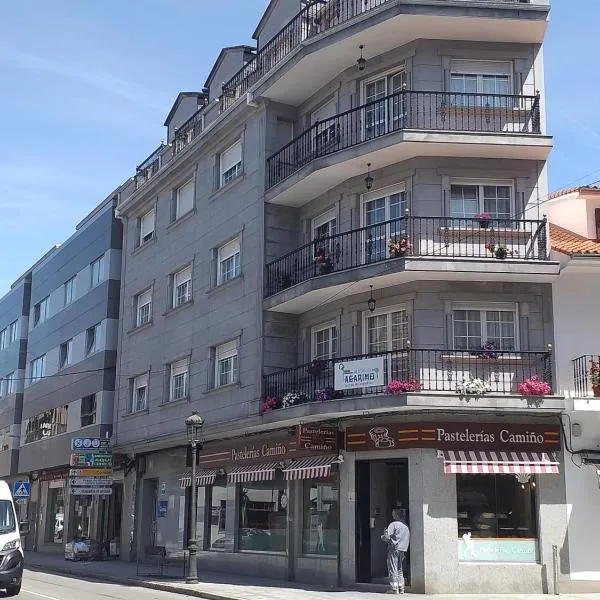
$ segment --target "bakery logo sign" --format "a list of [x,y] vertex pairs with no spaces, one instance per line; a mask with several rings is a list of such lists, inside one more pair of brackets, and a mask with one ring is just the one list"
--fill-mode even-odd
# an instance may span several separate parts
[[447,431],[442,426],[435,429],[437,441],[447,443],[465,442],[478,444],[482,443],[491,444],[498,442],[505,444],[514,444],[543,445],[546,439],[542,433],[534,431],[525,431],[521,433],[514,433],[507,429],[500,429],[499,432],[473,431],[468,427],[461,431]]
[[321,427],[317,425],[298,425],[297,432],[298,449],[300,452],[305,451],[329,452],[334,453],[338,451],[338,430],[326,427]]

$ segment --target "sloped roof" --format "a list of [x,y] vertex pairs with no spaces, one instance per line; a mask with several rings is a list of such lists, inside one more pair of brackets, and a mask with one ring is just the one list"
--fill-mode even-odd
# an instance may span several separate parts
[[246,45],[239,45],[237,46],[232,46],[223,48],[220,52],[204,84],[206,88],[210,87],[213,79],[221,64],[225,55],[232,51],[241,50],[245,53],[253,54],[256,52],[256,48]]
[[570,193],[577,192],[600,192],[600,186],[590,185],[585,185],[587,186],[582,186],[567,188],[554,192],[549,194],[548,199],[550,200]]
[[550,235],[551,249],[566,255],[581,254],[600,255],[600,241],[594,241],[550,222]]
[[180,92],[170,110],[164,123],[164,126],[168,126],[178,107],[181,101],[186,97],[195,97],[199,99],[202,95],[200,92]]

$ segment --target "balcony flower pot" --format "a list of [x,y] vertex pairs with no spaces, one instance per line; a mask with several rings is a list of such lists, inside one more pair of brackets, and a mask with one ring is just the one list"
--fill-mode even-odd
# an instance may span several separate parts
[[394,258],[403,257],[407,254],[411,247],[411,245],[408,238],[397,239],[393,238],[388,241],[388,245],[389,253],[390,258]]
[[321,360],[315,359],[310,364],[307,369],[309,375],[315,378],[319,378],[324,374],[328,367],[328,362],[325,360]]
[[590,362],[589,375],[594,397],[600,397],[600,362],[592,360]]
[[594,397],[600,398],[600,383],[592,386],[593,393]]
[[330,274],[333,270],[333,262],[331,257],[327,256],[323,248],[317,248],[315,255],[314,262],[320,274]]
[[388,385],[385,392],[389,395],[397,396],[402,395],[408,392],[414,392],[421,391],[422,387],[420,383],[414,378],[410,378],[405,380],[392,380]]
[[538,375],[533,375],[518,386],[518,390],[519,394],[525,397],[541,397],[549,395],[551,392],[551,386],[546,382],[540,379]]
[[492,215],[489,213],[477,213],[474,217],[474,219],[478,222],[481,229],[486,229],[490,228]]
[[517,254],[517,251],[513,251],[509,250],[505,245],[486,244],[485,247],[496,259],[503,260],[509,256],[513,256]]

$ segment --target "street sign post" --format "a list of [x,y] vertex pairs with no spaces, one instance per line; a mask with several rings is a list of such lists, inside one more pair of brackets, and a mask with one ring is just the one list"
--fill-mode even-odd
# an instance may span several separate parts
[[70,477],[107,477],[113,475],[113,470],[108,468],[104,469],[82,468],[84,469],[70,469],[69,474]]
[[71,449],[73,452],[88,451],[95,451],[104,450],[108,449],[110,440],[109,439],[93,438],[72,438],[71,443]]
[[31,494],[31,486],[30,482],[16,481],[13,487],[13,497],[16,499],[30,498]]
[[72,453],[70,459],[70,467],[91,468],[96,468],[105,469],[113,467],[113,454],[108,453],[85,452],[87,453]]
[[113,485],[113,477],[78,477],[76,478],[70,478],[70,487],[105,487]]
[[71,495],[94,495],[107,496],[112,495],[112,487],[71,487],[70,489]]

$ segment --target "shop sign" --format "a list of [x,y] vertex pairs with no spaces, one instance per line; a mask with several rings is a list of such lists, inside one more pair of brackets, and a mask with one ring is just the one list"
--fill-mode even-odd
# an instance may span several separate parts
[[112,468],[113,464],[113,455],[108,453],[72,453],[70,459],[70,467],[95,468],[102,468],[100,469]]
[[381,424],[365,428],[349,428],[346,433],[346,447],[348,451],[399,449],[404,448],[425,448],[479,450],[535,451],[556,451],[560,449],[561,441],[561,431],[559,425],[480,423],[473,422],[465,423],[430,422],[426,423],[400,422]]
[[507,562],[536,563],[540,562],[538,539],[509,539],[487,538],[473,538],[466,533],[462,539],[458,539],[458,557],[460,562]]
[[334,370],[334,388],[336,391],[340,390],[357,389],[373,387],[380,387],[385,385],[384,378],[384,356],[371,358],[339,362],[335,363]]
[[331,453],[337,453],[338,449],[338,430],[333,428],[321,427],[317,424],[313,425],[299,425],[297,428],[297,438],[299,450],[313,450]]

